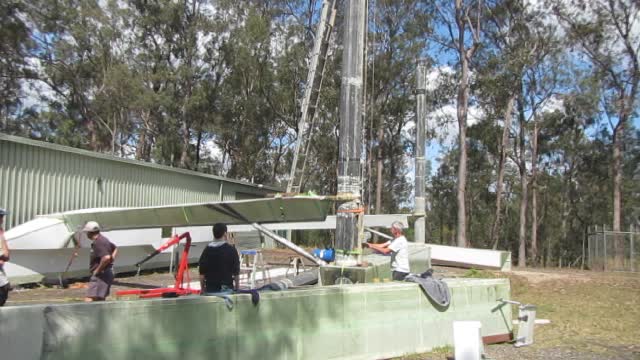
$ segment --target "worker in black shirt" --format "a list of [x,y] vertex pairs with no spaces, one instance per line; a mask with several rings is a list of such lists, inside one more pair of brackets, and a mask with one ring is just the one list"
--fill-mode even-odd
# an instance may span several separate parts
[[226,242],[227,234],[227,225],[220,223],[216,223],[213,228],[214,241],[208,244],[202,253],[199,262],[199,270],[202,293],[214,293],[229,289],[233,289],[237,290],[239,287],[239,278],[240,266],[239,257],[236,249]]

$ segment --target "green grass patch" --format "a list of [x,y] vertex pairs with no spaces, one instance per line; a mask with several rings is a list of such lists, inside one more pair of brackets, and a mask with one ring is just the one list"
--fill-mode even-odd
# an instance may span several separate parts
[[464,273],[462,277],[467,278],[496,278],[495,274],[489,271],[471,268]]
[[[529,272],[516,272],[508,275],[511,283],[511,299],[526,304],[537,305],[537,318],[551,320],[550,324],[535,326],[534,345],[519,350],[507,345],[507,354],[513,354],[513,358],[518,358],[524,353],[544,354],[546,350],[552,352],[558,349],[568,349],[577,353],[595,354],[595,358],[634,358],[640,354],[640,292],[640,274],[620,273],[601,273],[589,271],[551,271],[537,272],[533,270]],[[442,359],[446,358],[440,351],[414,355],[401,359]],[[496,277],[492,272],[472,269],[466,272],[465,277],[473,278]],[[518,308],[513,306],[513,319],[518,317]],[[453,349],[446,347],[448,354],[453,353]]]
[[418,354],[406,355],[399,359],[406,360],[434,360],[447,359],[447,357],[452,357],[454,353],[454,348],[451,346],[445,346],[441,347],[436,347],[431,351],[427,353]]
[[637,325],[640,320],[640,276],[630,278],[608,274],[594,273],[592,277],[576,277],[569,274],[564,278],[529,285],[527,289],[513,296],[514,300],[537,305],[537,318],[551,319],[551,324],[536,327],[535,338],[536,346],[564,346],[589,349],[595,352],[636,344],[640,338],[640,329]]
[[442,347],[437,347],[433,349],[431,353],[436,354],[451,354],[454,352],[454,348],[451,346],[444,346]]

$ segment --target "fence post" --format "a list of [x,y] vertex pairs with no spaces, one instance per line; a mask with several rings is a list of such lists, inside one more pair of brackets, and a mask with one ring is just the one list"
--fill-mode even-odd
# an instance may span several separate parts
[[[587,233],[587,254],[588,258],[586,259],[587,263],[587,265],[592,271],[591,254],[591,249],[592,251],[591,242],[591,233],[590,226],[588,226]],[[583,261],[585,260],[583,257]],[[583,269],[584,271],[584,266]]]
[[594,226],[593,241],[593,249],[594,247],[593,256],[593,269],[596,270],[600,271],[599,256],[600,251],[599,250],[599,245],[600,245],[598,229],[597,225]]
[[604,254],[604,258],[603,269],[606,273],[607,269],[607,265],[608,261],[607,254],[607,240],[606,231],[604,225],[603,226],[603,234]]
[[598,238],[602,237],[603,238],[599,241],[599,245],[602,245],[603,247],[600,252],[598,257],[600,262],[599,266],[600,270],[600,271],[604,271],[605,265],[604,254],[606,253],[604,245],[605,241],[604,236],[604,226],[601,226],[600,232],[597,236]]
[[593,246],[593,257],[591,265],[591,270],[595,270],[598,265],[598,225],[594,225],[593,236],[593,242],[592,240]]
[[630,226],[630,232],[629,236],[630,240],[630,269],[633,273],[635,270],[635,262],[634,243],[635,227],[632,223]]

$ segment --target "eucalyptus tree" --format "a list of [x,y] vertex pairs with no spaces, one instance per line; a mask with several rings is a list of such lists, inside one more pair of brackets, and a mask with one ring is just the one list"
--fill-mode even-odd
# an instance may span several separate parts
[[483,43],[483,35],[485,18],[484,14],[487,9],[487,4],[482,0],[455,0],[454,2],[446,1],[435,1],[436,14],[436,22],[444,29],[444,33],[436,33],[432,39],[446,50],[451,52],[457,59],[458,72],[457,107],[458,138],[459,154],[457,188],[457,223],[456,242],[458,246],[463,247],[467,246],[467,220],[466,200],[467,164],[467,122],[469,106],[471,99],[471,74],[474,63],[474,58]]
[[[601,85],[602,112],[612,132],[612,153],[611,172],[613,180],[613,231],[622,231],[623,162],[624,154],[623,142],[625,130],[636,112],[638,97],[638,87],[640,80],[640,63],[638,57],[640,50],[640,35],[636,29],[640,20],[640,6],[637,1],[613,0],[571,0],[563,4],[554,4],[554,13],[563,25],[568,36],[589,62]],[[614,241],[616,263],[621,264],[624,252],[621,236]]]
[[[367,68],[367,88],[369,92],[368,113],[368,120],[365,126],[365,132],[368,136],[373,152],[377,154],[377,176],[372,182],[376,188],[376,213],[397,211],[400,203],[407,199],[411,186],[406,177],[405,154],[410,152],[413,143],[406,132],[406,126],[414,115],[414,101],[412,92],[417,59],[425,56],[427,37],[431,34],[433,25],[430,13],[431,3],[423,0],[405,0],[401,1],[381,0],[371,4],[372,8],[369,20],[370,58]],[[375,139],[370,135],[377,134]]]
[[32,76],[27,61],[30,52],[33,47],[33,43],[29,36],[29,29],[21,16],[25,9],[24,5],[21,1],[9,0],[0,3],[0,129],[7,128],[8,118],[16,109],[16,107],[20,105],[22,80]]
[[[500,239],[504,173],[509,157],[517,165],[520,175],[520,196],[518,241],[519,264],[523,266],[526,262],[526,251],[527,219],[529,183],[535,176],[536,170],[537,122],[538,110],[552,94],[555,69],[550,69],[551,57],[559,48],[553,38],[553,32],[533,4],[516,1],[507,0],[492,2],[486,15],[485,34],[485,42],[479,53],[477,86],[479,99],[488,116],[499,121],[502,131],[498,137],[496,194],[494,216],[490,234],[493,248],[497,247]],[[518,116],[517,130],[513,151],[509,151],[514,109]],[[534,215],[534,224],[532,224],[532,251],[534,259],[537,251],[536,230],[537,222]],[[537,204],[537,190],[532,186],[533,204]],[[530,122],[534,123],[532,136],[528,135]],[[533,174],[530,176],[527,166],[531,161]],[[532,154],[531,160],[526,155]]]
[[455,221],[456,212],[455,203],[455,194],[456,174],[455,161],[456,153],[453,151],[447,153],[440,158],[440,164],[435,174],[431,177],[429,189],[429,197],[431,200],[431,206],[428,216],[432,231],[431,238],[435,240],[437,239],[439,243],[453,246],[456,244],[455,231],[456,224]]
[[493,249],[497,248],[499,241],[502,209],[503,187],[505,169],[509,153],[509,144],[514,105],[519,93],[515,85],[520,82],[523,70],[523,58],[527,58],[531,50],[527,45],[527,41],[523,41],[527,36],[527,19],[525,6],[522,2],[508,1],[498,1],[487,15],[487,25],[485,31],[487,42],[480,55],[482,63],[478,70],[478,86],[482,103],[488,115],[502,122],[502,129],[498,144],[498,156],[496,190],[495,212],[490,234]]
[[94,150],[108,150],[114,153],[121,148],[123,137],[120,129],[127,127],[126,115],[122,103],[117,100],[106,101],[113,96],[121,95],[120,100],[126,101],[126,90],[127,82],[116,82],[111,79],[120,77],[120,72],[125,71],[123,35],[117,4],[113,1],[102,4],[88,0],[46,2],[37,6],[25,3],[25,15],[30,25],[30,38],[35,42],[35,48],[30,54],[31,61],[37,65],[37,80],[46,84],[52,93],[40,101],[46,101],[49,114],[61,113],[60,122],[54,125],[63,142],[71,139],[79,133],[83,135],[72,141],[72,145],[87,146]]

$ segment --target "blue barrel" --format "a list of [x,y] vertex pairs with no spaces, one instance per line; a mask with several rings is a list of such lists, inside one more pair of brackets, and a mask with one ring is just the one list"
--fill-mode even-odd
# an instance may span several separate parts
[[333,248],[321,249],[315,248],[312,252],[313,255],[318,258],[324,261],[329,262],[333,262],[335,259],[335,252]]

